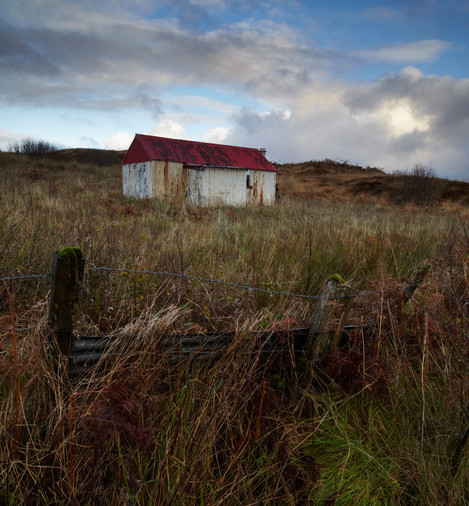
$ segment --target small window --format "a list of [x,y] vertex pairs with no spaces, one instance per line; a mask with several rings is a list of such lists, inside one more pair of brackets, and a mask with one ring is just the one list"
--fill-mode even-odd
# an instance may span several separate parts
[[251,173],[249,169],[246,174],[246,187],[248,188],[252,188]]

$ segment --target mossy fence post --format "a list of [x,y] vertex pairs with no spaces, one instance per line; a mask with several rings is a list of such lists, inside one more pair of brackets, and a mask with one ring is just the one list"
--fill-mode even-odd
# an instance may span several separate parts
[[58,251],[54,251],[52,271],[52,282],[49,309],[49,314],[48,321],[53,350],[59,360],[62,358],[70,359],[73,352],[74,345],[73,332],[73,317],[78,301],[80,288],[83,278],[85,260],[79,248],[68,247]]

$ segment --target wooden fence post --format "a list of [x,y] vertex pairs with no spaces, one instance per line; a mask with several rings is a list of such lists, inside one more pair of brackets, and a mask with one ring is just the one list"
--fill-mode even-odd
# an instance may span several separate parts
[[418,287],[423,281],[427,274],[430,266],[426,265],[414,271],[412,279],[406,285],[402,292],[401,301],[403,304],[410,300],[414,293]]
[[325,340],[323,335],[319,334],[323,330],[325,322],[325,311],[327,302],[329,297],[333,296],[338,284],[337,280],[332,278],[327,281],[324,293],[320,296],[312,323],[309,329],[308,337],[305,344],[305,352],[310,356],[314,356],[317,352],[318,348],[322,348]]
[[[319,354],[326,351],[330,348],[333,341],[333,335],[329,332],[325,332],[327,324],[331,317],[336,316],[333,311],[327,308],[327,304],[330,298],[336,296],[339,286],[344,284],[342,277],[337,274],[332,276],[327,280],[324,292],[319,299],[316,310],[308,335],[304,348],[305,353],[313,362],[317,358]],[[339,309],[342,313],[341,324],[345,323],[345,319],[350,309],[353,299],[344,299]]]
[[59,356],[70,357],[73,352],[73,314],[77,304],[80,286],[83,278],[85,260],[79,248],[67,247],[59,251],[54,251],[52,273],[52,283],[50,299],[48,323],[51,331],[51,338],[53,346]]

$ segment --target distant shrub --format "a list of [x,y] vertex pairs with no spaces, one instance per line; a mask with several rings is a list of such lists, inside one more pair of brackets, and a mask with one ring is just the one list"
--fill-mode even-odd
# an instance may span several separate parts
[[393,173],[401,177],[397,196],[397,200],[402,203],[411,203],[419,205],[430,205],[436,202],[441,195],[443,190],[443,185],[441,180],[437,177],[434,169],[422,163],[416,163],[412,169],[405,171],[397,171]]
[[31,138],[25,138],[20,142],[16,142],[10,143],[9,147],[9,151],[19,154],[25,154],[32,157],[39,156],[43,156],[49,154],[53,152],[58,151],[58,147],[46,141],[42,140],[35,140]]

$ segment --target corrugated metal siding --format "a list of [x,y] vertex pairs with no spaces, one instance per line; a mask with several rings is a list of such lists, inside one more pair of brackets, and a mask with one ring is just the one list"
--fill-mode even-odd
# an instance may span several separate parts
[[247,203],[250,204],[271,205],[275,203],[275,195],[276,173],[268,173],[264,171],[251,171],[251,188],[247,190]]
[[152,170],[154,175],[153,180],[153,195],[159,197],[168,198],[174,201],[183,201],[185,198],[185,193],[183,167],[182,163],[158,160],[151,162]]
[[245,205],[274,204],[275,200],[275,193],[276,173],[268,173],[264,171],[250,171],[251,177],[251,188],[246,187],[247,170],[227,170],[220,168],[206,168],[202,170],[184,169],[185,175],[186,198],[187,202],[197,205],[215,205],[220,204],[241,206]]
[[215,205],[220,204],[240,206],[246,204],[246,170],[242,170],[236,169],[228,170],[221,168],[207,168],[203,171],[204,175],[205,205]]
[[152,190],[153,186],[152,181],[152,171],[150,167],[150,162],[139,163],[127,164],[122,166],[122,176],[123,192],[125,196],[139,198],[141,199],[153,197]]
[[271,172],[250,170],[251,189],[246,187],[248,170],[240,169],[229,169],[214,167],[207,167],[203,169],[196,169],[184,168],[183,163],[164,161],[148,161],[148,162],[123,165],[123,189],[124,195],[139,198],[147,198],[156,197],[168,199],[175,202],[181,202],[185,200],[190,204],[199,205],[255,205],[259,204],[269,205],[275,203],[275,194],[276,172]]
[[186,201],[191,204],[203,206],[206,205],[207,197],[206,198],[207,193],[204,186],[205,179],[205,171],[193,169],[189,169],[185,168],[184,171],[184,178]]

